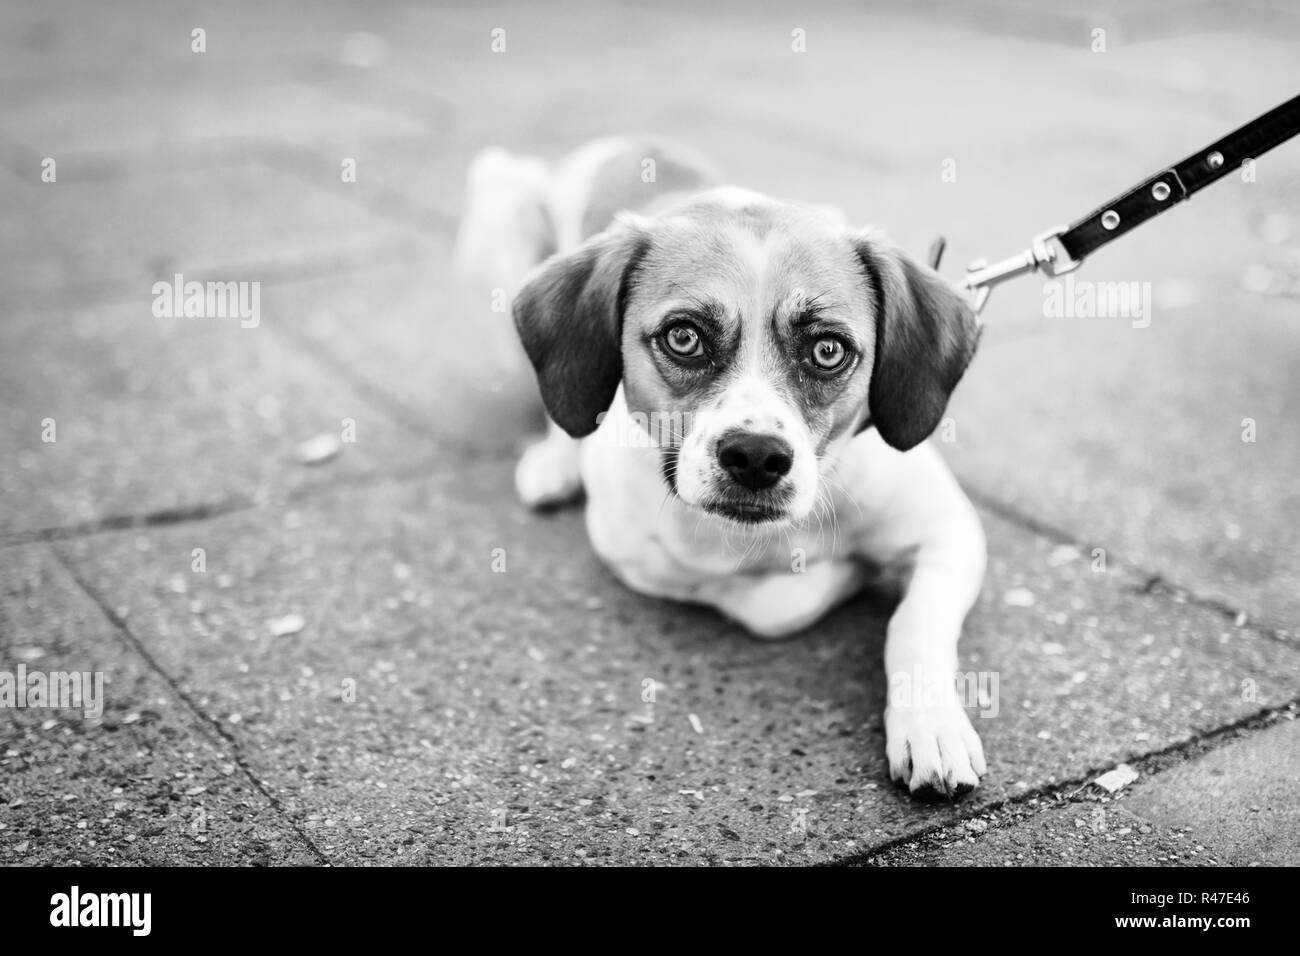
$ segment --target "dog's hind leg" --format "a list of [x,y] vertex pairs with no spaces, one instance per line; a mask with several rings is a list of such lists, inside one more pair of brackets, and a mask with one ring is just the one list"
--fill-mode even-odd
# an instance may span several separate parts
[[[455,271],[467,293],[484,303],[503,294],[512,300],[528,272],[556,250],[556,233],[547,197],[552,171],[542,160],[493,147],[481,151],[471,163],[468,171],[465,205],[454,249]],[[546,437],[526,450],[516,466],[515,481],[518,495],[525,504],[539,508],[562,505],[576,498],[582,488],[579,473],[579,443],[550,421]],[[500,349],[522,374],[528,363],[511,326],[509,347]]]

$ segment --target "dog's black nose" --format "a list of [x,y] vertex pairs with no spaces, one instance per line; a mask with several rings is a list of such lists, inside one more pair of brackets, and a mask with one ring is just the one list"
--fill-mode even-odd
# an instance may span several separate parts
[[777,436],[746,433],[740,433],[724,439],[719,446],[718,461],[737,483],[752,490],[760,490],[770,488],[789,472],[792,466],[792,450],[789,444]]

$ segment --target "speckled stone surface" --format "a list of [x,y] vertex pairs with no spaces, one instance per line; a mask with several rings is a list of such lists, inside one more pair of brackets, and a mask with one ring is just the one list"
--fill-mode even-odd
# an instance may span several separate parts
[[1215,841],[1221,848],[1220,861],[1236,865],[1300,866],[1300,754],[1300,725],[1294,718],[1226,745],[1194,762],[1175,767],[1151,780],[1147,786],[1136,788],[1125,805],[1136,814],[1182,828],[1199,839]]
[[[508,494],[509,469],[487,462],[410,483],[379,486],[275,514],[251,512],[157,533],[107,535],[60,545],[98,593],[124,596],[128,581],[154,582],[120,599],[128,627],[199,704],[227,727],[295,820],[334,820],[320,847],[331,859],[423,862],[532,859],[685,862],[824,862],[952,818],[967,807],[918,808],[889,784],[883,759],[881,653],[885,608],[863,598],[799,639],[773,644],[754,641],[706,610],[664,604],[626,592],[597,564],[575,512],[540,518],[500,504]],[[1132,592],[1131,584],[997,519],[988,519],[992,557],[988,583],[963,640],[963,669],[997,675],[996,692],[974,718],[990,756],[990,777],[973,802],[995,800],[1071,779],[1250,714],[1300,691],[1300,652],[1232,627],[1220,614]],[[274,638],[270,621],[302,614],[302,632]],[[188,554],[205,547],[209,571],[191,574]],[[640,699],[647,680],[656,682],[653,709]],[[1258,682],[1254,700],[1241,692],[1247,679]]]
[[[389,407],[361,395],[345,381],[324,374],[270,326],[276,320],[268,314],[257,328],[240,328],[238,320],[154,318],[147,298],[139,303],[10,313],[0,328],[0,489],[8,506],[0,510],[0,540],[83,523],[163,511],[238,505],[329,485],[415,469],[431,458],[432,447],[394,424]],[[300,445],[324,433],[338,440],[339,454],[334,459],[310,466],[299,461]],[[354,423],[345,442],[345,418]]]
[[957,426],[949,456],[959,474],[977,487],[1098,547],[1204,596],[1219,600],[1294,635],[1300,622],[1300,529],[1293,517],[1300,512],[1300,435],[1292,425],[1292,411],[1300,401],[1300,386],[1292,373],[1297,348],[1293,305],[1283,298],[1254,296],[1219,280],[1207,298],[1217,304],[1156,313],[1149,328],[1134,329],[1127,319],[1059,319],[1048,333],[1005,345],[978,358],[949,412]]
[[1123,804],[1115,807],[1086,802],[1034,800],[1009,812],[976,816],[939,835],[881,853],[869,862],[876,866],[1008,866],[1179,867],[1220,865],[1226,861],[1218,851],[1178,828],[1151,822],[1130,812]]
[[1294,793],[1300,780],[1300,749],[1295,745],[1299,727],[1294,706],[1262,719],[1257,726],[1231,731],[1179,753],[1162,753],[1129,768],[1132,779],[1113,792],[1097,784],[1097,777],[982,812],[913,841],[850,859],[851,865],[866,866],[1293,866],[1300,862]]
[[0,865],[312,865],[321,861],[239,764],[231,746],[206,721],[197,716],[121,636],[45,546],[0,550],[0,670],[16,678],[22,665],[28,675],[75,671],[102,675],[102,697],[70,702],[103,704],[100,716],[87,716],[86,709],[16,707],[0,710]]

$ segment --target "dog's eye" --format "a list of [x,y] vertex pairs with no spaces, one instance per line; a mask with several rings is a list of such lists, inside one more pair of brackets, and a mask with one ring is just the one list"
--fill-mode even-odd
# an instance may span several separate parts
[[703,355],[703,346],[698,331],[689,325],[680,324],[671,327],[664,333],[664,341],[667,347],[674,355],[685,358],[695,358]]
[[828,337],[817,340],[811,350],[810,356],[813,363],[820,369],[826,371],[833,371],[841,367],[847,359],[848,355],[847,350],[844,345],[839,339]]

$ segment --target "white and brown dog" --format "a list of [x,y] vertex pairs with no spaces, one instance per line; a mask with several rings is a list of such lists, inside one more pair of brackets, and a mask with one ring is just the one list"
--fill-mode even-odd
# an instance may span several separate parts
[[852,230],[833,212],[777,202],[746,190],[723,188],[709,164],[684,149],[651,141],[619,138],[591,142],[554,168],[495,148],[479,155],[470,168],[468,201],[456,251],[461,272],[510,291],[515,322],[553,424],[546,438],[526,451],[516,468],[517,493],[532,507],[560,504],[586,492],[586,520],[593,547],[618,577],[637,592],[710,605],[762,638],[779,638],[803,629],[882,574],[901,587],[901,600],[888,623],[885,664],[890,686],[885,722],[890,773],[919,797],[955,796],[975,788],[986,768],[982,747],[956,691],[957,641],[984,577],[985,543],[978,516],[936,451],[926,443],[975,350],[979,329],[968,302],[933,270],[914,262],[877,233]]

